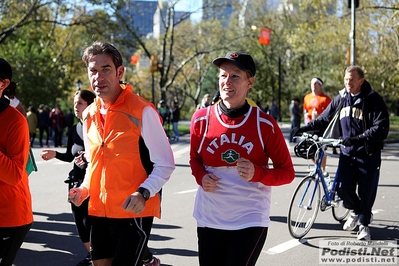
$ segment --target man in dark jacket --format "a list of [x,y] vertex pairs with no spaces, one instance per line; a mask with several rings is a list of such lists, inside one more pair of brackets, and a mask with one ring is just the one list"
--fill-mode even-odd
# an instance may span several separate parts
[[358,240],[370,240],[371,236],[368,226],[372,221],[372,208],[376,196],[380,172],[381,158],[381,151],[383,147],[383,141],[387,137],[389,129],[389,115],[384,100],[378,93],[373,90],[371,86],[364,78],[364,72],[359,66],[350,66],[345,71],[345,89],[341,90],[328,107],[316,120],[312,121],[305,127],[294,129],[294,134],[312,130],[325,129],[334,116],[336,112],[340,112],[338,123],[341,137],[343,139],[338,168],[338,193],[344,203],[345,207],[352,210],[350,216],[344,225],[343,230],[354,230],[359,223]]

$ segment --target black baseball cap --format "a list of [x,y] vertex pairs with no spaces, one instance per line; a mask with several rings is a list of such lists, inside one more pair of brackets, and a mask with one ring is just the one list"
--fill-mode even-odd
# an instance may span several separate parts
[[242,70],[249,72],[251,76],[255,76],[256,70],[255,64],[253,59],[249,54],[237,51],[229,51],[226,55],[225,57],[222,57],[214,59],[212,63],[216,66],[220,67],[221,64],[227,60],[233,62],[236,66]]
[[10,65],[5,59],[1,58],[0,59],[0,78],[6,78],[10,80],[11,82],[12,78],[12,70]]

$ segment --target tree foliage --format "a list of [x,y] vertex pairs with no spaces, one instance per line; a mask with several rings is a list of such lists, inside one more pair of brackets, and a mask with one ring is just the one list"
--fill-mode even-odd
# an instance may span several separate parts
[[[24,105],[45,103],[51,106],[57,103],[70,102],[78,78],[83,81],[83,88],[88,88],[85,67],[81,59],[84,49],[94,41],[101,40],[112,42],[121,52],[124,57],[126,72],[125,80],[132,83],[137,93],[150,100],[154,90],[156,102],[163,97],[166,101],[178,100],[187,119],[205,93],[213,94],[217,89],[217,68],[212,65],[212,60],[231,50],[239,50],[250,53],[254,58],[257,68],[256,81],[248,97],[265,105],[272,99],[279,99],[283,116],[287,115],[288,105],[293,97],[301,98],[309,91],[311,78],[318,76],[324,80],[326,93],[333,97],[343,86],[343,72],[346,66],[346,53],[350,46],[351,12],[346,6],[346,1],[324,0],[289,0],[282,3],[270,0],[236,1],[207,1],[208,5],[201,7],[203,13],[214,19],[195,22],[189,20],[189,12],[180,17],[176,16],[176,1],[157,2],[161,13],[161,35],[157,38],[139,35],[131,18],[125,14],[126,0],[51,1],[41,0],[5,0],[0,2],[0,55],[10,62],[14,70],[14,78],[19,84],[18,96]],[[391,112],[397,112],[399,99],[398,85],[399,39],[398,22],[399,6],[395,0],[362,0],[356,11],[356,31],[357,63],[365,70],[366,78],[379,93],[385,97]],[[272,28],[270,45],[262,45],[258,43],[259,27]],[[158,71],[151,75],[148,65],[152,54],[158,57]],[[129,64],[131,54],[140,54],[140,62],[136,67]],[[226,6],[234,11],[229,18],[221,16]]]

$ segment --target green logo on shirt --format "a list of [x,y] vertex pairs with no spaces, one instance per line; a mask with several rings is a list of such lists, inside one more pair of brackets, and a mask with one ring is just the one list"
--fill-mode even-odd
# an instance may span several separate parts
[[236,151],[232,150],[228,150],[222,154],[222,160],[226,161],[226,162],[231,164],[236,162],[236,161],[239,157],[239,155]]

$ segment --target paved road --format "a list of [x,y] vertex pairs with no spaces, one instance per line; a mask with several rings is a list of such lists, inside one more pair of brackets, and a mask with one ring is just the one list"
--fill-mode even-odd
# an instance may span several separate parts
[[[67,194],[67,188],[63,181],[70,169],[70,164],[54,160],[46,162],[41,160],[38,155],[41,150],[37,148],[33,150],[37,160],[39,171],[30,175],[30,183],[32,192],[35,221],[32,229],[29,233],[15,261],[16,266],[74,265],[84,257],[86,253],[76,233],[69,205],[66,200]],[[188,136],[183,136],[178,143],[172,144],[177,167],[170,180],[163,189],[163,216],[161,220],[156,219],[149,244],[154,253],[161,259],[163,265],[189,266],[198,265],[197,250],[196,223],[192,215],[195,194],[197,186],[192,176],[188,163],[189,141]],[[341,230],[342,226],[332,218],[331,211],[319,212],[315,225],[306,237],[300,241],[292,239],[287,230],[286,219],[289,201],[296,186],[305,174],[310,166],[306,160],[293,156],[293,160],[297,173],[297,177],[292,184],[273,188],[271,215],[271,223],[267,240],[257,265],[318,265],[319,241],[335,239],[356,240],[356,234]],[[399,181],[397,172],[399,163],[399,151],[398,146],[392,145],[386,147],[383,152],[383,159],[379,189],[374,209],[374,221],[371,227],[372,236],[373,240],[399,240],[399,204],[398,197]],[[337,163],[337,158],[329,157],[327,164],[327,170],[332,174]],[[288,138],[288,128],[287,124],[281,124],[284,134]],[[294,148],[288,143],[291,153]]]

